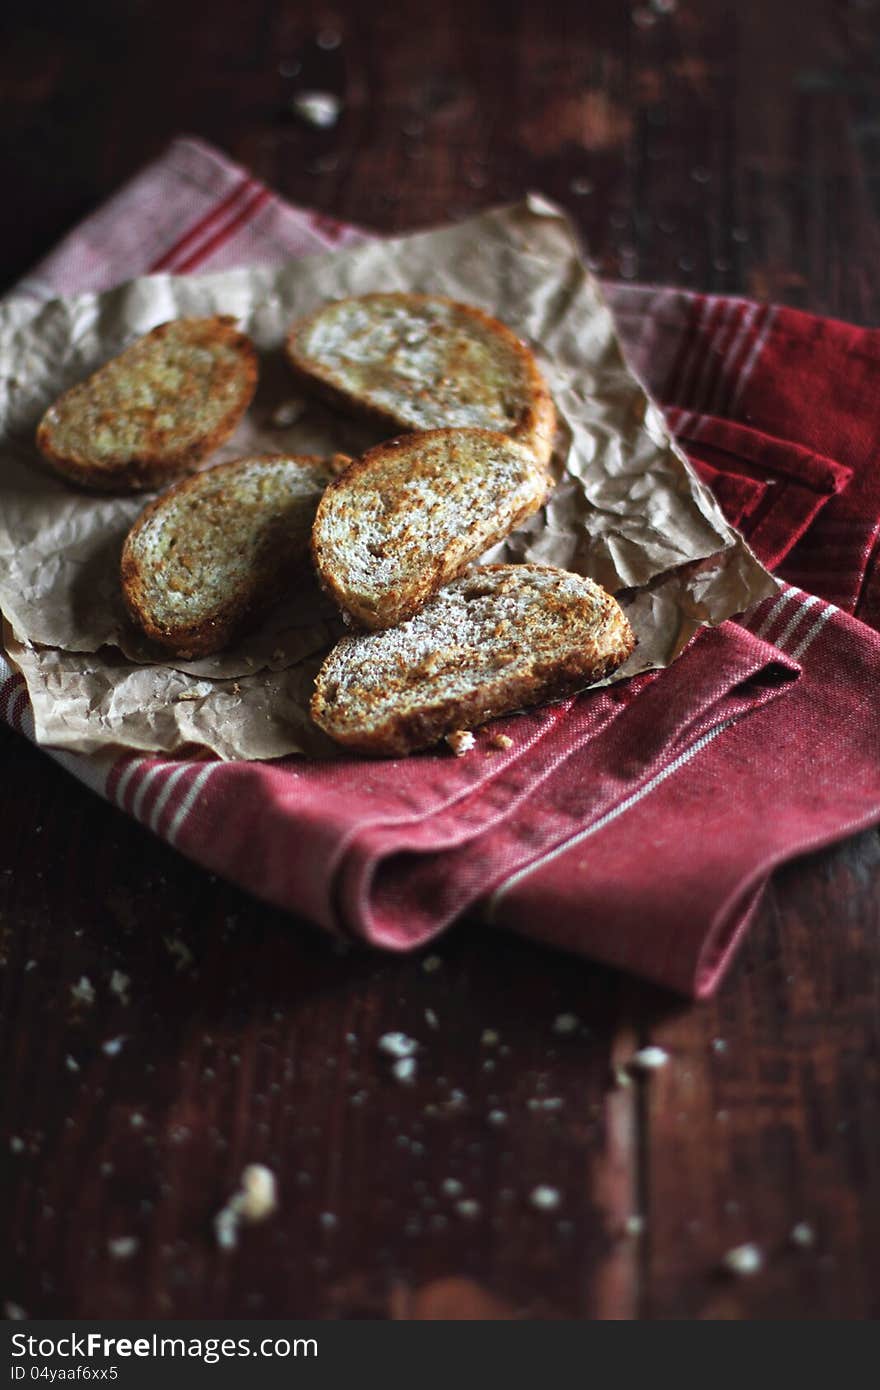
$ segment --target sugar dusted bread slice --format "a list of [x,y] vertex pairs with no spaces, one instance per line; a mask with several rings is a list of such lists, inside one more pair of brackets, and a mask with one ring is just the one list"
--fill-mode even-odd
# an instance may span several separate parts
[[319,498],[332,475],[332,464],[320,459],[269,455],[227,462],[178,483],[147,506],[128,533],[121,557],[122,596],[131,619],[146,635],[177,656],[191,658],[221,650],[256,613],[278,597],[299,568],[307,569],[309,536]]
[[66,392],[47,410],[37,430],[37,447],[56,471],[69,480],[97,491],[129,492],[153,488],[190,471],[231,435],[253,397],[258,375],[256,352],[248,337],[237,330],[233,317],[217,316],[206,318],[185,318],[161,324],[83,381]]
[[592,581],[555,568],[526,564],[478,567],[439,592],[417,616],[395,629],[343,638],[326,659],[317,677],[310,710],[315,723],[339,744],[366,754],[400,755],[430,746],[451,731],[471,728],[495,716],[575,692],[614,671],[631,654],[636,641],[618,602]]
[[447,427],[485,428],[508,434],[529,443],[544,464],[550,459],[557,421],[550,394],[532,353],[508,327],[478,309],[443,297],[400,293],[375,293],[333,302],[291,326],[285,350],[293,370],[302,381],[344,409],[369,415],[396,430],[420,430]]
[[329,486],[318,507],[312,538],[313,559],[323,586],[361,627],[372,629],[392,626],[412,616],[438,590],[533,513],[542,504],[548,488],[548,475],[528,447],[494,431],[452,429],[412,433],[372,449]]

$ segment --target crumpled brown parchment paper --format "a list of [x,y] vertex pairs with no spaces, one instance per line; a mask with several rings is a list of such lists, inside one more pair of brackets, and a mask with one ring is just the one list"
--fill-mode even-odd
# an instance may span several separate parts
[[[623,597],[640,645],[615,680],[670,663],[702,623],[718,623],[774,591],[777,586],[695,476],[671,438],[661,413],[623,359],[609,310],[584,263],[574,230],[558,208],[534,195],[522,203],[439,230],[365,244],[272,269],[249,268],[201,277],[148,276],[105,293],[54,300],[38,309],[13,300],[0,308],[0,598],[6,650],[27,681],[39,742],[86,752],[112,745],[159,753],[197,744],[224,758],[270,758],[296,752],[325,755],[333,750],[307,717],[311,683],[323,655],[342,630],[339,618],[313,583],[305,582],[232,649],[198,661],[172,661],[141,638],[126,620],[119,595],[118,564],[124,534],[149,497],[98,497],[77,491],[55,477],[35,452],[33,433],[43,410],[58,394],[157,324],[180,315],[234,314],[261,352],[261,383],[252,406],[233,438],[206,465],[254,452],[360,453],[383,432],[343,418],[303,397],[287,371],[280,348],[289,322],[331,298],[377,290],[437,292],[478,305],[510,324],[536,351],[563,422],[555,463],[559,483],[541,512],[485,558],[544,561],[589,575]],[[300,411],[294,424],[278,422]]]

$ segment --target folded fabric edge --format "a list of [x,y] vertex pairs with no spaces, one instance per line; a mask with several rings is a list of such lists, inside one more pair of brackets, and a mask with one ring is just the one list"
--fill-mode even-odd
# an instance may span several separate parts
[[[639,721],[644,722],[645,702],[657,705],[652,744],[645,753],[642,774],[635,776],[627,760],[627,724],[633,720],[633,691],[605,691],[577,731],[570,720],[541,746],[546,768],[525,787],[512,786],[507,804],[490,808],[479,825],[439,827],[420,823],[400,829],[379,825],[352,837],[339,871],[335,909],[349,931],[387,949],[408,950],[423,944],[477,904],[488,922],[503,924],[502,901],[512,886],[540,863],[546,863],[575,840],[609,823],[726,728],[780,696],[799,675],[801,668],[764,642],[743,637],[752,659],[731,670],[722,690],[715,688],[694,699],[689,720],[673,730],[664,714],[666,695],[651,676],[639,687]],[[567,775],[577,779],[577,757],[589,748],[592,776],[604,742],[616,745],[606,756],[607,793],[593,796],[589,809],[578,813],[592,818],[572,825],[552,818],[554,800]],[[722,630],[706,630],[712,648],[724,642]],[[536,823],[545,817],[546,830],[538,849]],[[711,671],[711,654],[701,664]]]
[[769,855],[755,866],[753,871],[719,909],[695,965],[692,993],[696,999],[705,1000],[714,994],[744,940],[773,872],[782,865],[828,848],[849,837],[871,828],[880,822],[880,801],[860,815],[830,830],[811,835]]

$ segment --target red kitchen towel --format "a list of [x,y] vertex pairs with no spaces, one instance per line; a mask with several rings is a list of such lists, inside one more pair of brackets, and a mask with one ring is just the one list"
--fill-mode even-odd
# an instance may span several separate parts
[[[53,754],[76,775],[197,861],[328,928],[398,950],[425,943],[465,910],[477,908],[488,921],[638,973],[688,994],[705,995],[716,986],[774,865],[880,820],[880,722],[876,692],[880,675],[880,471],[874,467],[874,365],[880,357],[880,334],[780,308],[669,290],[611,285],[606,289],[630,358],[661,401],[695,465],[764,560],[789,582],[742,621],[701,633],[671,669],[492,725],[512,739],[511,747],[492,748],[484,735],[464,759],[434,753],[389,762],[284,760],[275,764]],[[213,270],[247,262],[272,263],[357,239],[364,233],[287,205],[226,158],[196,140],[180,140],[65,241],[15,292],[39,301],[54,294],[102,288],[150,270]],[[23,684],[0,660],[0,714],[31,737],[33,728]]]

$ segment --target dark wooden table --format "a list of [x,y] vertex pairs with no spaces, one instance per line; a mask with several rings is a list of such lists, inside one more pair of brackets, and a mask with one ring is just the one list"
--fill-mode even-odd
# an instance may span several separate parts
[[[211,1316],[641,1318],[861,1318],[880,1315],[880,840],[871,833],[788,867],[774,878],[744,950],[716,1002],[693,1008],[638,983],[466,922],[439,944],[442,965],[334,949],[308,929],[206,876],[80,786],[18,736],[0,731],[0,982],[3,1080],[0,1090],[0,1296],[35,1316]],[[0,17],[1,275],[7,285],[175,133],[193,131],[219,144],[292,199],[386,230],[426,225],[540,188],[574,213],[602,272],[767,297],[864,322],[880,322],[880,6],[827,0],[655,0],[654,4],[453,0],[427,7],[382,0],[319,4],[106,0],[74,5],[31,0]],[[216,1249],[211,1221],[248,1161],[265,1162],[279,1175],[281,1210],[227,1253]],[[426,1008],[439,1020],[418,1086],[391,1083],[374,1044],[387,1029],[427,1036]],[[289,97],[305,87],[331,88],[347,102],[337,129],[314,132],[289,114]],[[609,1086],[614,1067],[648,1040],[669,1049],[673,1062],[645,1084]],[[725,1250],[755,1240],[767,1257],[759,1275],[736,1281],[718,1273]],[[557,1211],[536,1211],[527,1196],[540,1183],[563,1194]],[[570,1010],[586,1025],[573,1038],[556,1036],[552,1020]],[[84,975],[95,985],[95,1004],[76,1006],[70,989]],[[806,1221],[816,1238],[809,1249],[791,1243],[791,1230]],[[114,969],[131,977],[127,1003],[109,989]],[[138,1248],[124,1259],[107,1242],[131,1236]],[[479,1209],[459,1214],[449,1180]],[[457,1107],[438,1104],[457,1087],[466,1097]]]

